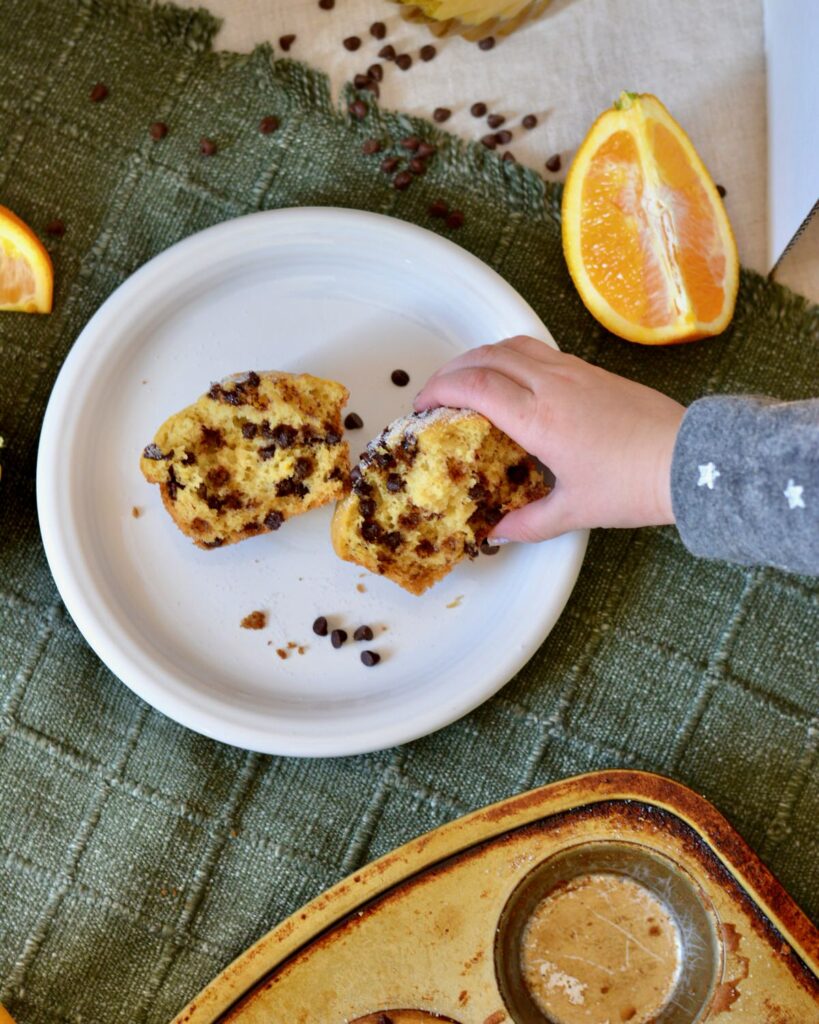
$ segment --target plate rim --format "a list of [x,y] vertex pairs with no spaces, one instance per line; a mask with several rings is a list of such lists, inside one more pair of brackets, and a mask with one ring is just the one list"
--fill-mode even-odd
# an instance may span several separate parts
[[[183,238],[147,261],[110,293],[83,327],[70,349],[53,384],[41,427],[36,468],[36,495],[39,526],[48,564],[63,603],[84,639],[118,681],[159,712],[183,726],[217,741],[266,754],[311,757],[351,756],[385,749],[429,735],[466,715],[499,691],[534,655],[554,627],[575,586],[588,542],[588,531],[575,531],[563,540],[570,545],[563,582],[565,599],[526,643],[510,653],[482,685],[459,692],[459,699],[435,705],[422,715],[334,735],[292,736],[231,721],[226,734],[223,722],[209,710],[202,711],[163,688],[162,678],[148,672],[135,659],[129,637],[98,613],[75,570],[71,539],[76,533],[73,516],[60,515],[61,504],[72,505],[53,484],[62,462],[60,441],[67,423],[77,425],[79,413],[71,413],[72,384],[87,371],[89,357],[102,358],[116,348],[122,335],[112,330],[100,345],[100,329],[154,276],[159,276],[184,253],[188,256],[201,245],[218,254],[217,240],[242,233],[262,223],[275,222],[274,230],[286,232],[288,222],[297,221],[300,231],[314,226],[333,236],[346,225],[356,228],[368,226],[412,242],[421,239],[487,279],[531,321],[530,331],[554,340],[529,303],[491,267],[453,242],[415,224],[381,214],[337,207],[293,207],[257,212],[216,224]],[[92,585],[92,598],[99,590]]]

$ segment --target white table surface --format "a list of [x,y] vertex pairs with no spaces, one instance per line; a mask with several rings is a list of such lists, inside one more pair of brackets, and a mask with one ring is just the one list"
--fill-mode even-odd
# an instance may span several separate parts
[[[205,5],[224,22],[215,43],[219,49],[246,51],[267,40],[277,49],[280,35],[296,33],[289,55],[328,72],[334,89],[378,60],[377,52],[386,41],[413,57],[413,66],[405,72],[385,61],[381,105],[429,118],[436,105],[453,110],[447,129],[473,140],[489,131],[484,120],[470,116],[470,104],[482,99],[492,111],[505,115],[515,137],[508,147],[518,159],[551,179],[561,179],[591,123],[624,90],[654,92],[685,128],[716,181],[727,188],[726,204],[743,264],[766,273],[767,186],[765,64],[761,0],[554,0],[544,16],[486,51],[458,37],[435,40],[423,26],[405,23],[395,5],[384,0],[337,0],[333,11],[320,10],[316,0],[204,0]],[[819,302],[819,221],[817,217],[777,268],[775,279]],[[387,23],[388,37],[380,43],[369,35],[368,26],[377,19]],[[554,176],[543,165],[554,152],[562,155],[563,170]],[[439,50],[428,64],[418,58],[419,47],[431,41]],[[520,117],[535,112],[540,124],[530,132],[519,127]],[[355,34],[363,40],[360,50],[348,53],[341,40]],[[198,0],[176,0],[186,6],[199,6]]]

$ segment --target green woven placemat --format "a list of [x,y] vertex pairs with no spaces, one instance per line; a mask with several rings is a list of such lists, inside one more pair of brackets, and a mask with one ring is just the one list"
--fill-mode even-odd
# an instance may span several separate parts
[[[148,258],[195,230],[256,209],[321,203],[374,210],[447,231],[425,211],[440,196],[467,216],[455,240],[498,270],[532,304],[564,348],[690,401],[703,393],[760,391],[790,399],[804,397],[816,379],[819,314],[800,299],[752,273],[743,273],[735,324],[721,339],[665,350],[646,350],[610,338],[583,310],[566,273],[559,241],[558,190],[523,169],[445,136],[426,123],[370,111],[362,124],[333,108],[325,79],[262,48],[249,57],[212,53],[213,18],[134,0],[0,0],[0,200],[38,229],[60,217],[66,234],[48,242],[56,268],[56,305],[51,317],[0,316],[0,433],[7,439],[0,499],[0,996],[22,1023],[165,1021],[230,959],[286,914],[352,869],[415,835],[495,799],[577,772],[609,766],[649,768],[683,780],[716,802],[810,914],[819,915],[819,726],[816,675],[817,588],[807,579],[698,561],[686,554],[673,529],[594,533],[578,587],[556,629],[536,657],[496,698],[461,722],[402,749],[332,761],[300,761],[250,754],[200,738],[155,713],[112,677],[87,647],[59,602],[43,555],[35,514],[34,475],[39,425],[56,372],[79,331],[106,296]],[[398,139],[412,131],[439,145],[427,175],[399,193],[360,146],[367,135]],[[281,130],[265,137],[256,126],[269,113],[281,118]],[[155,144],[146,129],[156,119],[169,123],[168,137]],[[89,102],[89,91],[100,80],[110,88],[105,102]],[[199,155],[200,136],[216,140],[216,156]]]

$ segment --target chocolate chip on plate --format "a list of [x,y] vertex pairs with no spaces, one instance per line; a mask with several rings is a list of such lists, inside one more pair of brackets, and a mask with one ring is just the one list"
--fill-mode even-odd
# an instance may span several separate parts
[[716,186],[717,191],[721,198],[725,197],[727,193],[725,187],[718,183]]
[[357,99],[349,104],[349,111],[352,116],[359,120],[361,120],[365,118],[368,112],[368,105],[361,100]]
[[393,180],[393,184],[394,188],[400,191],[409,187],[413,179],[413,175],[407,171],[402,171],[397,174]]
[[443,123],[451,117],[452,112],[449,108],[443,107],[438,107],[434,109],[432,117],[435,122],[439,123]]
[[374,636],[373,631],[369,625],[361,625],[354,631],[354,641],[368,641],[372,640]]
[[537,117],[533,114],[529,114],[524,116],[521,123],[524,128],[528,130],[534,129],[538,123]]
[[561,167],[561,158],[559,154],[553,154],[545,163],[546,168],[553,173],[560,171]]
[[345,38],[343,41],[343,45],[348,51],[353,52],[358,50],[361,45],[361,38],[353,35]]
[[269,115],[262,118],[259,123],[258,130],[263,134],[270,134],[276,131],[280,126],[279,118],[274,115]]
[[109,93],[108,87],[103,82],[97,82],[90,91],[89,97],[91,101],[97,103],[103,101],[108,97]]
[[383,81],[383,68],[381,64],[375,63],[368,67],[367,72],[368,76],[373,80],[379,82]]
[[496,141],[500,145],[505,145],[512,141],[513,136],[511,131],[504,129],[495,134]]
[[342,629],[334,629],[331,633],[331,642],[333,647],[337,649],[341,647],[345,643],[348,638],[348,635],[346,631]]
[[288,52],[296,38],[296,34],[288,34],[280,37],[279,40],[279,46],[284,52]]
[[489,36],[482,39],[478,42],[478,47],[483,51],[488,51],[494,48],[496,41],[493,36]]
[[437,52],[436,47],[430,44],[423,45],[419,51],[419,55],[422,60],[426,62],[431,61],[436,56]]
[[498,128],[505,123],[506,118],[502,115],[498,114],[490,114],[487,118],[488,126],[494,129]]
[[351,412],[345,417],[344,424],[345,428],[350,430],[363,428],[363,420],[357,413]]
[[410,379],[409,375],[404,369],[394,369],[391,374],[391,380],[396,386],[403,387],[409,383]]
[[386,44],[378,53],[379,57],[385,60],[392,61],[396,60],[396,49],[390,44]]
[[165,138],[168,133],[168,127],[166,123],[159,121],[149,124],[149,136],[155,141],[159,141]]
[[366,650],[361,653],[361,660],[364,665],[368,667],[372,667],[378,664],[380,660],[380,655],[374,651]]
[[312,627],[314,633],[319,636],[326,636],[328,633],[328,622],[326,616],[319,616],[314,620]]
[[395,61],[399,68],[404,71],[408,70],[412,65],[412,57],[408,54],[400,54],[396,56]]
[[475,102],[470,108],[470,113],[475,117],[479,118],[484,116],[487,112],[487,105],[482,102]]
[[199,147],[201,155],[210,157],[216,154],[217,150],[217,145],[212,139],[205,137],[201,137]]
[[376,21],[370,25],[369,31],[372,37],[378,40],[385,38],[386,34],[386,24],[380,21]]

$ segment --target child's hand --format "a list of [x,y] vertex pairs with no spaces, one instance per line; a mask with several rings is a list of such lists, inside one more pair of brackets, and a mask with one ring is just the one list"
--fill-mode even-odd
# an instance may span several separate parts
[[663,394],[562,353],[531,337],[518,336],[493,345],[481,346],[454,359],[434,374],[414,400],[416,411],[442,405],[477,410],[552,470],[558,480],[551,495],[504,517],[491,536],[520,541],[540,541],[580,527],[631,527],[673,523],[670,487],[670,468],[675,441],[685,408]]

